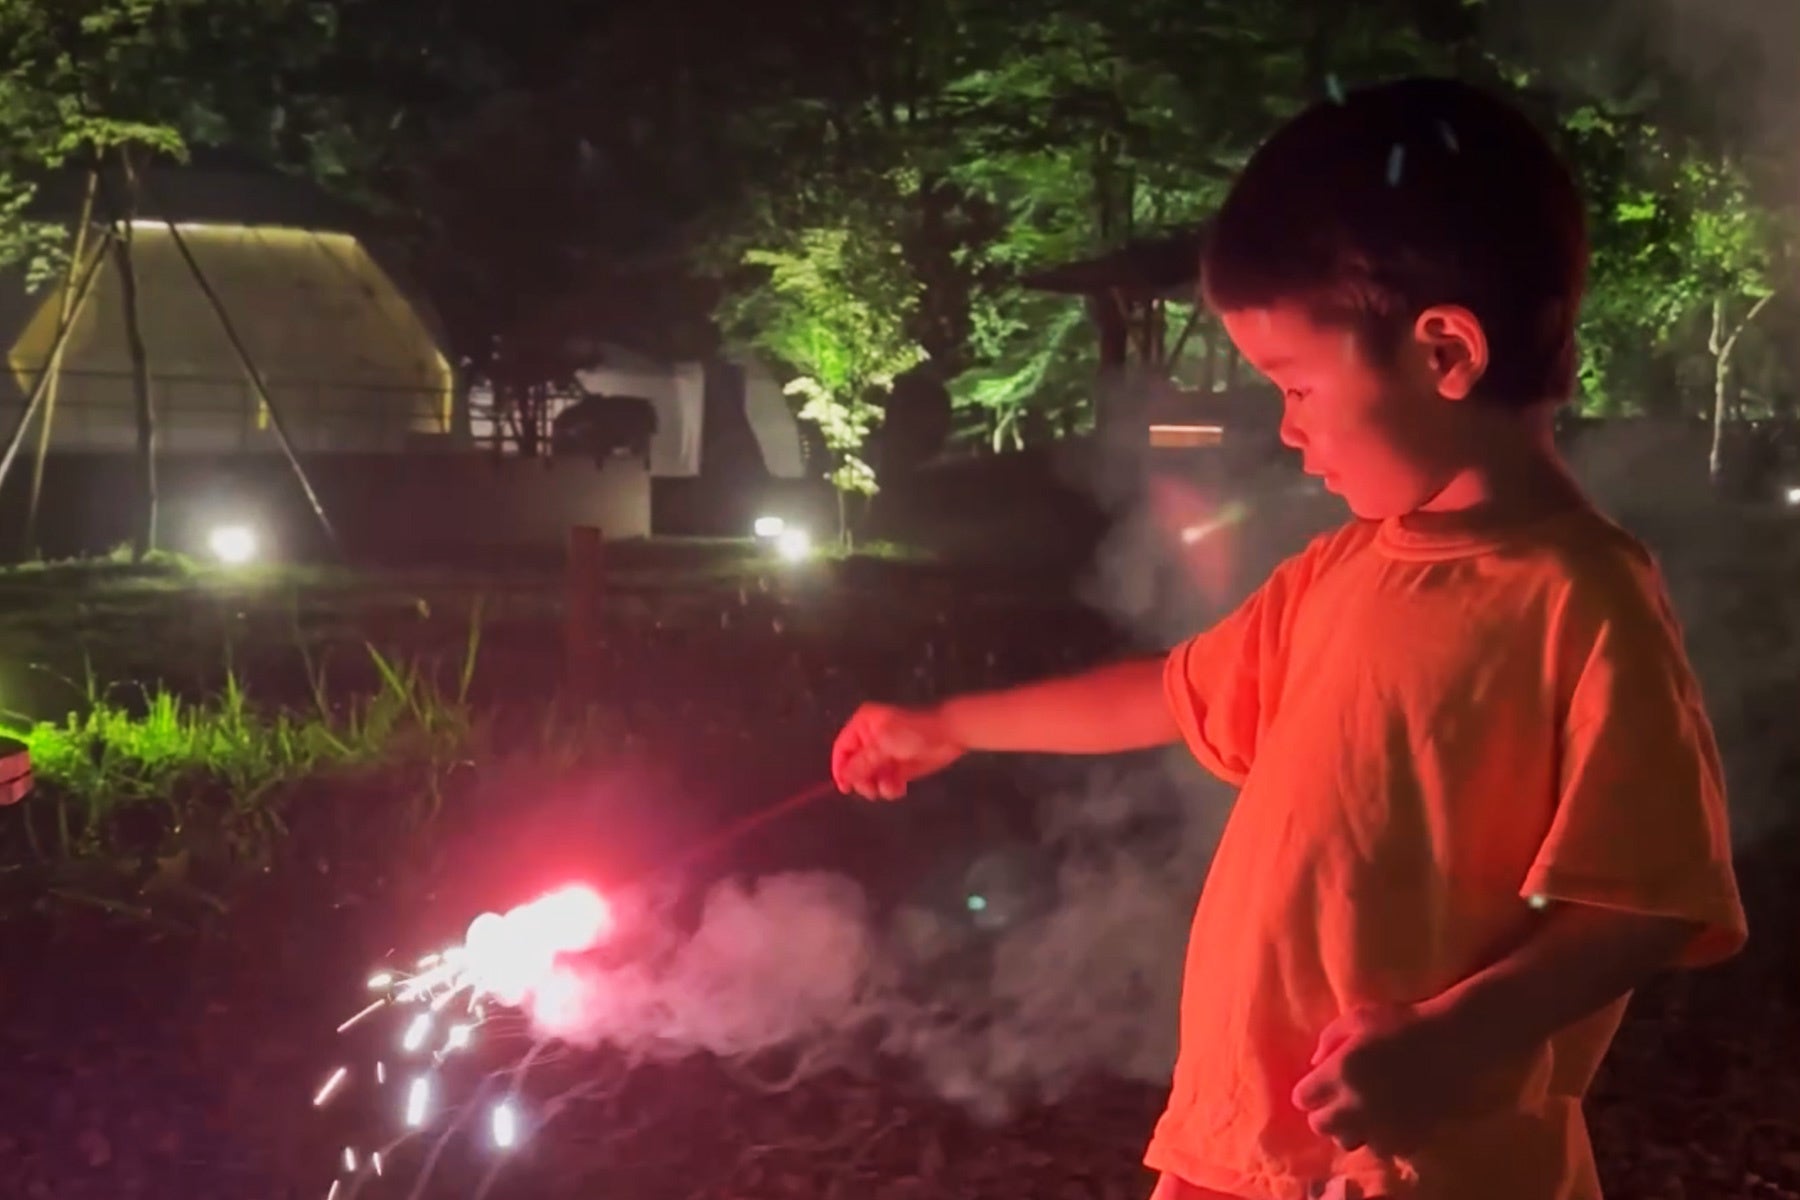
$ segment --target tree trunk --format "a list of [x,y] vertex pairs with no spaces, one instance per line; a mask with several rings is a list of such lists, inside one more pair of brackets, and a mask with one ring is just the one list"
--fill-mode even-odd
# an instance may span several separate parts
[[1709,455],[1709,477],[1715,488],[1721,482],[1723,471],[1724,432],[1730,409],[1730,366],[1735,347],[1744,330],[1754,321],[1773,298],[1773,292],[1758,299],[1729,335],[1725,335],[1725,297],[1715,297],[1712,313],[1712,326],[1707,347],[1715,359],[1712,434]]
[[156,546],[158,498],[155,456],[156,428],[150,388],[147,354],[141,330],[132,220],[137,207],[135,181],[126,158],[126,176],[128,191],[126,215],[118,221],[115,249],[120,276],[125,332],[132,369],[142,506],[133,540],[134,555],[140,561]]

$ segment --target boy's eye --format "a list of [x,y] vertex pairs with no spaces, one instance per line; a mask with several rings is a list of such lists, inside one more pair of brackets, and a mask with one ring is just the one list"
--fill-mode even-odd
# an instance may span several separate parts
[[1298,389],[1286,389],[1284,393],[1284,399],[1290,402],[1298,402],[1304,399],[1308,393],[1306,390]]

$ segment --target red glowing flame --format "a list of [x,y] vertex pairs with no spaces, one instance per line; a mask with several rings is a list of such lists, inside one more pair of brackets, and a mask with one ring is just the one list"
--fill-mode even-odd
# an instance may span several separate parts
[[464,943],[465,967],[475,988],[507,1005],[520,1005],[533,995],[555,985],[557,959],[593,949],[611,932],[614,923],[611,908],[600,894],[582,885],[569,885],[502,914],[486,913],[472,921]]

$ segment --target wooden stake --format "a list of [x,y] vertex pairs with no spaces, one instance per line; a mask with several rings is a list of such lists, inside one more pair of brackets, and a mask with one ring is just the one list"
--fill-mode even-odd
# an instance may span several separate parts
[[[36,456],[34,460],[26,521],[24,550],[29,554],[37,549],[37,525],[42,488],[56,407],[65,341],[47,363],[49,378],[45,394]],[[75,283],[80,265],[84,260],[98,192],[100,164],[96,161],[90,168],[81,212],[76,230],[70,266],[60,293],[59,328],[72,323],[76,306]]]

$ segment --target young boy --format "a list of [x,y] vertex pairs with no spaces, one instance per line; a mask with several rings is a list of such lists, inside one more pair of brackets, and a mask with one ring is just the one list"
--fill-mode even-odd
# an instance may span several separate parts
[[1240,791],[1192,923],[1173,1089],[1146,1156],[1162,1200],[1304,1200],[1325,1196],[1436,1200],[1591,1200],[1601,1194],[1580,1105],[1635,986],[1663,968],[1714,963],[1744,943],[1716,745],[1656,566],[1641,545],[1592,509],[1552,446],[1552,414],[1573,388],[1575,321],[1588,258],[1581,204],[1571,176],[1530,122],[1504,104],[1458,82],[1413,80],[1367,89],[1304,112],[1257,152],[1217,216],[1203,268],[1203,295],[1245,357],[1283,392],[1282,437],[1356,518],[1287,561],[1235,612],[1167,656],[917,710],[865,705],[838,736],[832,769],[841,789],[887,800],[971,750],[1109,754],[1179,741]]

